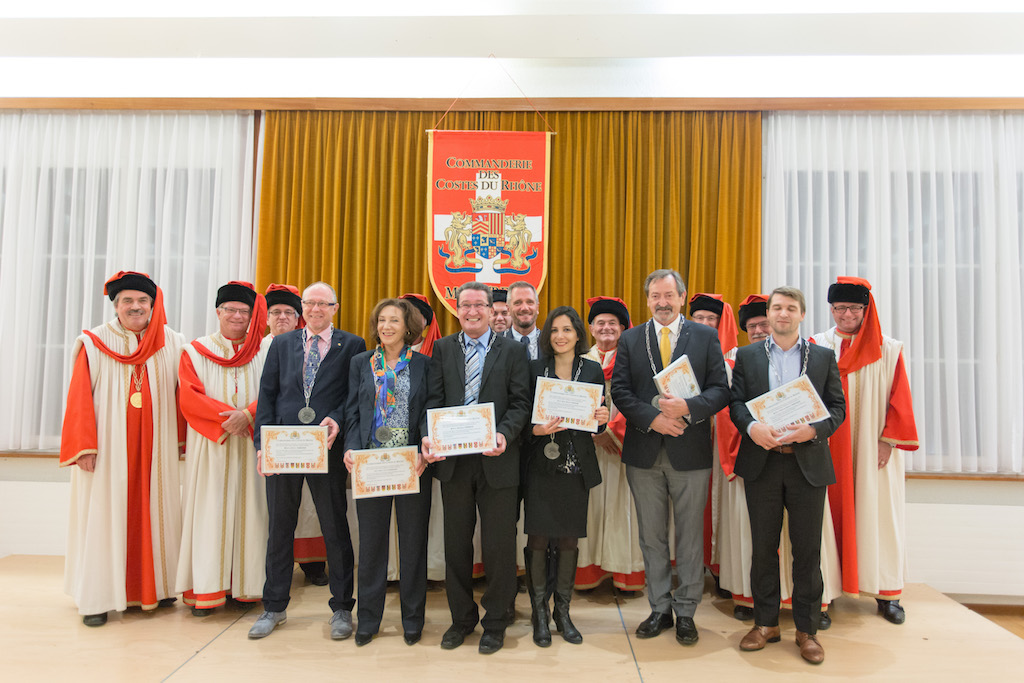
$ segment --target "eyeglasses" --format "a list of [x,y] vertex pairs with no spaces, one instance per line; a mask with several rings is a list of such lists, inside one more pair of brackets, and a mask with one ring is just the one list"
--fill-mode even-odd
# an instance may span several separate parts
[[301,304],[305,307],[314,309],[319,308],[323,308],[328,309],[333,307],[337,305],[337,302],[312,301],[306,300],[302,300]]
[[290,309],[286,310],[271,311],[267,313],[271,317],[291,317],[297,315],[296,311]]
[[841,315],[850,312],[858,313],[866,309],[866,305],[833,305],[832,308],[834,312]]
[[490,307],[490,305],[485,303],[473,303],[471,304],[459,304],[458,307],[461,310],[480,310],[485,309]]
[[699,323],[713,323],[718,322],[720,316],[712,314],[701,316],[697,315],[691,316],[692,320]]
[[770,324],[768,321],[765,321],[754,324],[747,324],[747,331],[756,330],[766,330],[770,329]]
[[229,315],[236,315],[249,316],[251,313],[251,309],[245,308],[246,309],[222,306],[218,309]]

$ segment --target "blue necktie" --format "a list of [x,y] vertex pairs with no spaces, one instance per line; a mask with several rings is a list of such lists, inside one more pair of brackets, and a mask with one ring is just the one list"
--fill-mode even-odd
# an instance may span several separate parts
[[315,379],[320,363],[320,355],[317,335],[312,335],[311,342],[304,370],[303,379],[304,389],[307,396],[311,394]]
[[475,340],[470,340],[470,347],[466,359],[466,384],[464,405],[471,405],[477,403],[479,394],[482,363],[482,355],[480,351],[480,343]]

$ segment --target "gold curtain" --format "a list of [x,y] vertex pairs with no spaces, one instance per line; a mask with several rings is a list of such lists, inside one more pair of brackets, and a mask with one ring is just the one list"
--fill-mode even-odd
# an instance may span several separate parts
[[[651,270],[664,267],[679,269],[690,292],[718,292],[734,306],[760,288],[761,158],[761,117],[759,112],[553,112],[544,115],[556,133],[551,146],[548,273],[539,297],[542,314],[559,305],[572,305],[586,318],[586,298],[596,295],[622,296],[636,322],[649,318],[641,283]],[[257,286],[265,288],[271,281],[303,286],[320,279],[337,286],[341,304],[335,325],[368,337],[368,314],[378,299],[416,291],[429,296],[445,335],[458,330],[457,320],[446,312],[430,288],[423,234],[430,224],[426,215],[427,131],[441,118],[438,112],[301,112],[267,112],[257,258]],[[535,112],[458,112],[444,118],[444,128],[454,130],[546,130],[545,122]]]

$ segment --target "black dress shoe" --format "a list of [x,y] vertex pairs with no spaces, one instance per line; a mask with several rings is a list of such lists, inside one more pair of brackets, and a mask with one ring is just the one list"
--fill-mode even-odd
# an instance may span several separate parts
[[879,613],[889,622],[899,625],[905,623],[905,612],[898,600],[882,600],[876,599]]
[[464,641],[465,636],[473,632],[475,626],[469,628],[453,624],[444,634],[441,641],[441,649],[452,650],[462,645]]
[[307,577],[312,585],[319,586],[324,586],[328,585],[329,579],[327,575],[324,571],[320,571],[320,572],[313,574],[308,575]]
[[372,633],[356,631],[354,635],[354,641],[357,646],[363,646],[371,642],[373,638],[373,634]]
[[481,637],[478,648],[480,654],[493,654],[502,648],[505,634],[504,631],[489,630],[485,630]]
[[193,606],[192,605],[191,610],[192,615],[198,617],[205,617],[210,615],[214,613],[215,608],[201,608]]
[[87,615],[83,616],[83,624],[92,627],[103,626],[107,621],[107,612],[97,614]]
[[715,592],[718,597],[724,599],[731,599],[732,595],[730,591],[723,589],[720,584],[720,577],[713,575],[715,586]]
[[652,612],[650,616],[637,627],[635,635],[639,638],[652,638],[658,636],[664,629],[673,627],[674,620],[671,613],[663,614]]
[[159,600],[158,607],[161,608],[170,607],[174,605],[178,598],[175,597],[170,597]]
[[693,618],[679,616],[676,621],[676,639],[680,644],[687,645],[693,645],[698,641],[699,635],[696,627]]
[[816,629],[820,631],[824,630],[828,630],[832,625],[832,621],[830,616],[827,610],[821,612],[819,620],[818,629]]
[[420,641],[422,635],[422,631],[406,631],[403,635],[404,642],[408,645],[413,645]]
[[743,621],[753,619],[754,616],[752,608],[741,605],[734,606],[733,615],[735,619]]

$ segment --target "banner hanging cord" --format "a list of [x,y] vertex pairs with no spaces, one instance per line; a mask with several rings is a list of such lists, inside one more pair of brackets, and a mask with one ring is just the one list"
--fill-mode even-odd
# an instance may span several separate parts
[[[536,106],[530,98],[525,93],[516,80],[514,79],[494,53],[490,53],[487,59],[494,59],[505,75],[509,78],[526,101],[541,118],[544,122],[549,132],[553,135],[557,134],[541,111]],[[437,130],[440,125],[455,105],[462,97],[462,95],[474,79],[470,79],[451,103],[437,122],[433,125],[432,130]]]

